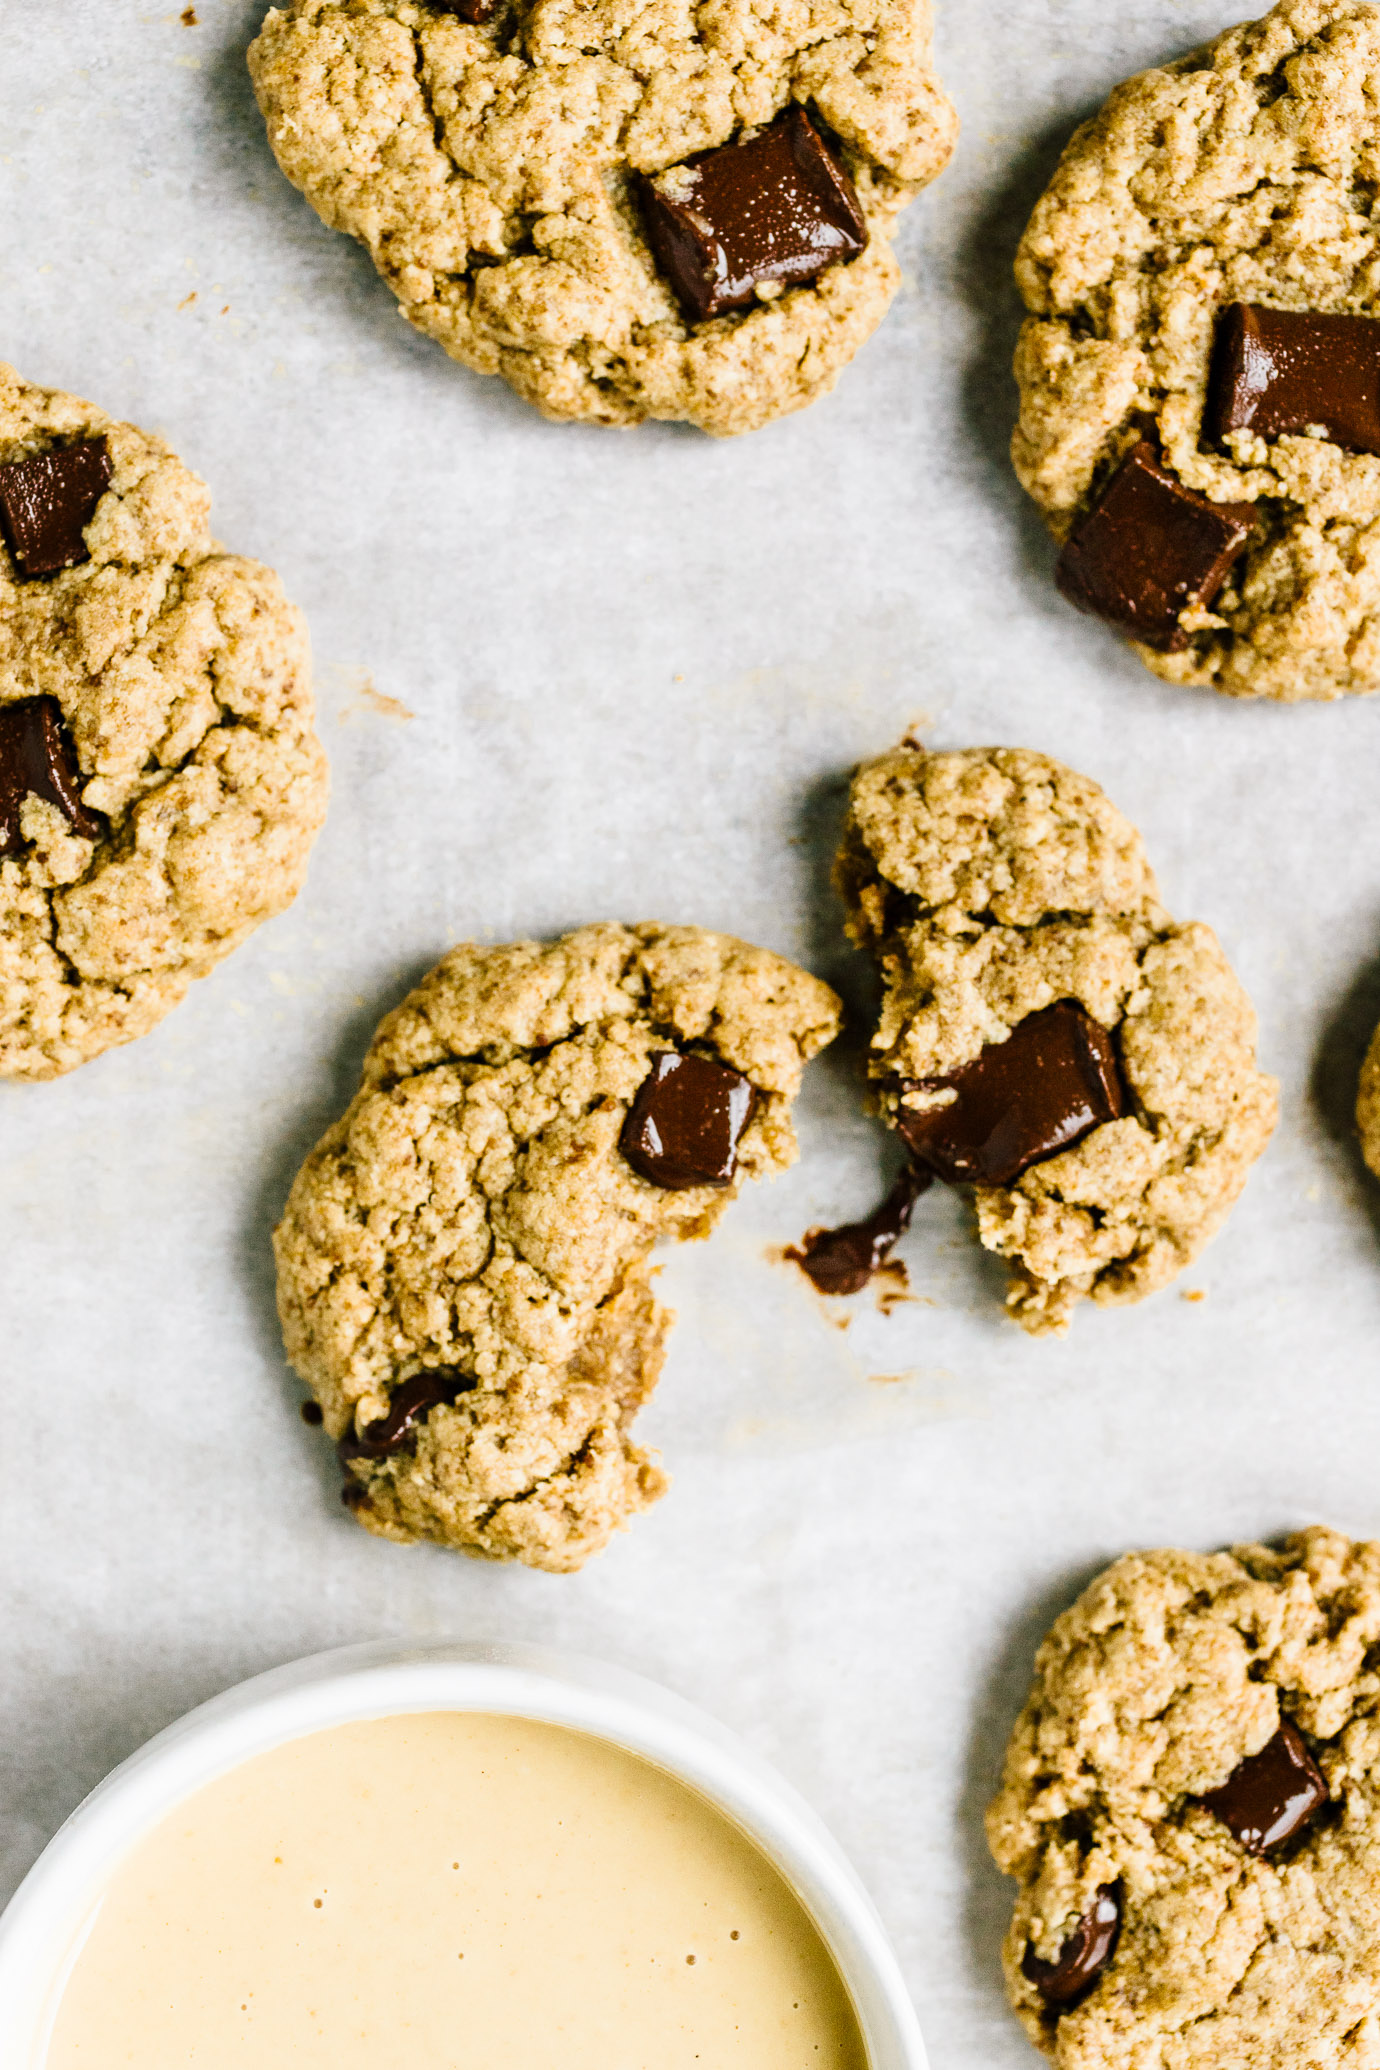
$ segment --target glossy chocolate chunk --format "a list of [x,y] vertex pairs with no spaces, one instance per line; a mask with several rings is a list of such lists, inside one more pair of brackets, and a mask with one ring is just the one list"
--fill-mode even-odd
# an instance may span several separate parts
[[1228,431],[1245,428],[1267,439],[1320,426],[1331,441],[1351,451],[1380,454],[1380,319],[1282,310],[1236,302],[1224,309],[1217,323],[1204,428],[1206,437],[1219,443]]
[[453,13],[471,25],[482,25],[492,18],[496,10],[496,0],[435,0],[435,4],[447,12]]
[[1261,1857],[1294,1836],[1328,1800],[1328,1787],[1295,1724],[1283,1716],[1278,1731],[1256,1755],[1245,1757],[1224,1785],[1202,1797],[1201,1802],[1224,1824],[1247,1852]]
[[682,1190],[702,1185],[727,1186],[735,1175],[737,1144],[752,1115],[756,1091],[742,1074],[695,1053],[653,1052],[651,1070],[634,1098],[620,1136],[620,1146],[625,1159],[640,1176],[664,1190]]
[[947,1106],[920,1111],[901,1106],[897,1129],[917,1159],[945,1181],[1008,1185],[1033,1163],[1070,1147],[1097,1126],[1122,1116],[1127,1103],[1110,1034],[1075,1002],[1062,1001],[1021,1021],[1005,1042],[989,1045],[976,1059],[948,1076],[905,1083],[903,1092],[954,1090],[957,1097]]
[[1254,505],[1217,504],[1187,489],[1160,465],[1154,444],[1145,438],[1129,453],[1066,541],[1056,568],[1056,585],[1068,601],[1162,652],[1180,651],[1188,642],[1178,618],[1187,607],[1210,605],[1257,524]]
[[111,466],[106,439],[98,438],[51,450],[17,462],[0,465],[0,522],[20,573],[26,577],[49,575],[88,559],[83,533],[111,479]]
[[867,245],[868,233],[853,184],[803,108],[794,105],[750,140],[703,153],[638,184],[645,226],[652,250],[690,321],[699,322],[755,302],[759,285],[786,287],[814,279],[830,263],[857,255]]
[[1036,1987],[1048,2005],[1062,2012],[1071,2009],[1089,1993],[1115,1952],[1121,1924],[1122,1905],[1120,1884],[1102,1887],[1052,1962],[1043,1961],[1028,1948],[1022,1960],[1022,1972]]
[[336,1448],[343,1463],[356,1458],[382,1459],[405,1449],[415,1437],[413,1426],[438,1404],[452,1404],[460,1394],[473,1390],[477,1384],[476,1378],[447,1370],[421,1372],[401,1384],[392,1394],[385,1416],[366,1426],[358,1437],[343,1437]]
[[30,793],[59,807],[77,834],[97,840],[104,831],[104,821],[83,805],[79,791],[84,781],[56,699],[46,696],[0,706],[0,856],[15,854],[24,847],[20,821],[23,804]]
[[885,1263],[896,1241],[908,1229],[915,1201],[933,1182],[934,1173],[911,1164],[903,1171],[879,1207],[865,1220],[831,1229],[810,1229],[798,1247],[789,1247],[784,1255],[804,1271],[820,1293],[834,1297],[859,1293]]

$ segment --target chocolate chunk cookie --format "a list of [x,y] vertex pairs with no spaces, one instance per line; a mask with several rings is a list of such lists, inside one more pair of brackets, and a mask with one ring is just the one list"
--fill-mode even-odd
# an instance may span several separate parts
[[0,1074],[37,1079],[62,1073],[152,1028],[189,987],[297,894],[326,805],[328,769],[313,727],[306,628],[269,569],[220,549],[209,534],[207,489],[159,440],[70,396],[30,385],[0,365]]
[[363,240],[409,321],[472,369],[502,377],[549,417],[625,425],[649,417],[688,420],[717,435],[748,431],[823,394],[883,316],[900,279],[890,246],[900,208],[946,164],[957,123],[931,69],[928,0],[719,0],[695,10],[677,0],[637,8],[618,0],[474,0],[452,7],[413,0],[297,0],[268,14],[249,60],[277,162],[327,223]]
[[1017,472],[1062,544],[1058,583],[1068,598],[1129,636],[1147,667],[1170,681],[1283,700],[1334,698],[1380,685],[1380,11],[1359,0],[1283,0],[1267,16],[1117,88],[1100,114],[1076,132],[1020,243],[1016,274],[1029,311],[1015,360],[1022,407],[1012,450]]
[[836,872],[853,940],[877,957],[886,987],[868,1066],[881,1110],[924,1169],[945,1180],[974,1182],[980,1240],[1012,1263],[1008,1308],[1029,1332],[1061,1331],[1080,1298],[1106,1303],[1137,1301],[1182,1271],[1220,1226],[1276,1122],[1276,1085],[1255,1067],[1255,1014],[1208,926],[1176,924],[1164,910],[1138,834],[1090,780],[1034,751],[995,749],[930,754],[909,741],[858,771]]
[[1034,1687],[1009,1744],[1001,1788],[986,1821],[993,1857],[1021,1886],[1003,1957],[1008,1995],[1032,2041],[1067,2070],[1316,2066],[1316,2070],[1359,2070],[1376,2048],[1380,2016],[1380,1547],[1316,1527],[1288,1539],[1280,1551],[1250,1544],[1216,1556],[1163,1550],[1120,1558],[1056,1622],[1037,1655]]
[[630,1425],[658,1379],[668,1318],[649,1288],[648,1255],[659,1236],[706,1236],[745,1179],[775,1175],[796,1157],[789,1110],[806,1062],[836,1034],[839,1004],[829,988],[778,956],[714,932],[653,925],[588,927],[551,943],[455,948],[380,1027],[366,1059],[360,1093],[301,1168],[275,1239],[280,1311],[289,1359],[314,1391],[346,1466],[353,1514],[372,1531],[404,1542],[428,1537],[477,1555],[572,1571],[667,1487],[658,1460],[633,1442]]

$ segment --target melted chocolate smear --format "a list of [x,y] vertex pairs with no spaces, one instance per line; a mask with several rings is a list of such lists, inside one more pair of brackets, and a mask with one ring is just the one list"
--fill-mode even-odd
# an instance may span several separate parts
[[1110,1034],[1075,1002],[1065,1000],[1020,1021],[1005,1042],[987,1046],[974,1061],[948,1076],[904,1083],[903,1092],[954,1090],[957,1096],[949,1105],[921,1112],[902,1106],[896,1128],[916,1158],[947,1183],[1009,1184],[1029,1166],[1073,1145],[1097,1126],[1121,1116],[1128,1106]]
[[416,1374],[395,1389],[384,1417],[366,1426],[358,1436],[344,1436],[336,1447],[342,1464],[356,1458],[383,1459],[402,1451],[415,1440],[414,1425],[425,1417],[436,1404],[452,1404],[460,1394],[473,1390],[477,1384],[476,1378],[444,1369]]
[[0,522],[21,575],[28,577],[50,575],[89,559],[83,535],[112,477],[107,441],[103,437],[57,448],[30,458],[0,466]]
[[754,303],[760,285],[790,286],[814,279],[827,265],[863,251],[869,237],[854,185],[803,108],[794,105],[750,140],[721,146],[638,183],[646,233],[656,258],[689,320],[697,323]]
[[1022,1973],[1033,1983],[1047,2004],[1061,2012],[1070,2010],[1088,1995],[1115,1952],[1122,1919],[1122,1892],[1120,1883],[1100,1888],[1093,1901],[1051,1963],[1040,1959],[1028,1948],[1022,1959]]
[[1285,311],[1236,302],[1222,312],[1217,325],[1204,426],[1205,437],[1220,444],[1228,432],[1245,428],[1267,439],[1320,426],[1329,440],[1351,451],[1380,455],[1380,321],[1368,317]]
[[787,1247],[785,1257],[798,1264],[820,1293],[830,1296],[846,1296],[861,1292],[887,1261],[891,1248],[909,1226],[915,1201],[933,1182],[934,1173],[912,1165],[903,1170],[880,1206],[865,1220],[831,1229],[815,1228],[809,1230],[798,1247]]
[[1246,1757],[1224,1784],[1199,1800],[1224,1824],[1247,1852],[1260,1857],[1292,1838],[1328,1800],[1328,1787],[1296,1726],[1285,1716],[1277,1732],[1256,1755]]
[[104,821],[85,807],[79,794],[83,778],[56,699],[44,696],[0,706],[0,856],[16,854],[25,847],[20,821],[25,798],[31,794],[59,807],[77,835],[98,840],[104,831]]
[[749,1079],[728,1067],[693,1053],[661,1051],[652,1053],[652,1069],[634,1097],[620,1136],[621,1153],[640,1177],[664,1190],[683,1190],[699,1186],[727,1187],[735,1174],[738,1143],[751,1118],[757,1095]]
[[1255,506],[1215,503],[1187,489],[1160,465],[1155,443],[1144,438],[1126,457],[1066,541],[1056,567],[1056,585],[1065,598],[1081,610],[1103,619],[1143,643],[1164,652],[1182,651],[1189,639],[1178,620],[1185,608],[1210,606],[1256,526]]

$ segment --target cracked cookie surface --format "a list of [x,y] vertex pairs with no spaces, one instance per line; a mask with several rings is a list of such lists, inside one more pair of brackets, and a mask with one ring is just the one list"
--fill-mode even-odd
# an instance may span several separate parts
[[1114,1037],[1129,1110],[1024,1171],[1011,1185],[975,1187],[979,1238],[1011,1263],[1009,1310],[1032,1333],[1062,1330],[1080,1299],[1117,1303],[1139,1300],[1182,1271],[1220,1226],[1275,1125],[1276,1084],[1255,1067],[1255,1014],[1210,928],[1176,924],[1164,910],[1138,833],[1091,780],[1031,750],[989,749],[930,754],[908,742],[859,769],[836,871],[851,939],[877,957],[885,990],[868,1066],[881,1110],[892,1128],[903,1114],[906,1082],[948,1075],[1047,1006],[1073,1000]]
[[[657,1238],[706,1236],[745,1179],[775,1175],[796,1157],[789,1110],[806,1063],[838,1030],[838,1002],[828,987],[778,956],[713,932],[651,925],[592,925],[553,942],[455,948],[377,1030],[353,1104],[304,1163],[275,1236],[280,1310],[288,1355],[321,1404],[328,1434],[347,1447],[384,1418],[398,1389],[417,1373],[445,1371],[452,1395],[415,1424],[401,1450],[350,1462],[356,1517],[372,1530],[399,1540],[433,1538],[471,1553],[569,1572],[666,1489],[659,1461],[633,1441],[630,1425],[658,1379],[668,1316],[651,1295],[647,1258]],[[671,1049],[704,1057],[746,1075],[757,1093],[729,1185],[666,1190],[637,1175],[620,1150],[620,1134],[657,1053]]]
[[[1318,1527],[1290,1537],[1279,1551],[1253,1544],[1210,1556],[1166,1549],[1118,1559],[1055,1623],[1037,1655],[1034,1686],[1009,1744],[1000,1792],[988,1812],[987,1833],[996,1863],[1021,1886],[1003,1956],[1008,1995],[1031,2039],[1066,2070],[1363,2070],[1380,2051],[1380,1548]],[[1328,1801],[1285,1846],[1254,1856],[1201,1800],[1269,1743],[1284,1719],[1298,1728],[1327,1785]],[[1118,1890],[1121,1922],[1115,1950],[1082,2002],[1060,2013],[1043,1999],[1028,1967],[1052,1959],[1101,1891]]]
[[95,838],[85,837],[55,805],[31,793],[21,810],[22,842],[0,861],[0,1074],[38,1079],[61,1073],[152,1028],[189,987],[297,894],[325,810],[328,780],[324,753],[314,733],[305,624],[268,568],[224,551],[210,538],[208,492],[163,442],[68,395],[30,385],[0,366],[0,464],[13,464],[82,440],[104,440],[111,474],[84,532],[87,558],[50,576],[24,578],[7,543],[0,541],[0,708],[47,696],[58,704],[77,762],[76,782]]
[[1320,436],[1231,434],[1225,446],[1211,446],[1202,434],[1215,320],[1228,303],[1380,317],[1380,11],[1354,0],[1285,0],[1262,19],[1232,30],[1201,50],[1126,82],[1073,138],[1021,241],[1015,273],[1029,311],[1015,360],[1022,407],[1012,449],[1018,476],[1062,541],[1151,418],[1170,473],[1214,502],[1254,506],[1257,528],[1210,608],[1185,612],[1186,648],[1170,654],[1136,642],[1138,656],[1161,678],[1245,696],[1323,700],[1380,686],[1380,456],[1348,451]]
[[[621,425],[649,417],[688,420],[717,435],[750,430],[821,395],[883,316],[900,278],[890,245],[900,207],[941,170],[952,148],[956,119],[931,70],[928,0],[658,0],[503,0],[488,24],[407,0],[296,0],[270,12],[250,53],[250,68],[278,163],[326,222],[363,240],[409,321],[474,371],[500,375],[550,417]],[[863,253],[756,307],[689,325],[653,259],[629,185],[766,124],[793,102],[809,105],[837,139],[870,235]]]

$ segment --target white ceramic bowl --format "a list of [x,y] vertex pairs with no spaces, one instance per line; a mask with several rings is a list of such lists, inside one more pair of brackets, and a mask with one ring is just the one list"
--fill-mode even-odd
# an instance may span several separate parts
[[291,1740],[349,1721],[413,1712],[460,1710],[513,1715],[577,1729],[639,1755],[698,1791],[753,1840],[799,1897],[817,1926],[851,1995],[873,2070],[927,2070],[922,2033],[876,1910],[841,1850],[798,1793],[728,1730],[659,1686],[594,1661],[531,1646],[447,1644],[419,1647],[382,1643],[331,1651],[261,1675],[205,1704],[158,1735],[101,1783],[54,1837],[0,1918],[0,2065],[5,2070],[41,2070],[62,1990],[121,1859],[183,1800],[242,1762]]

